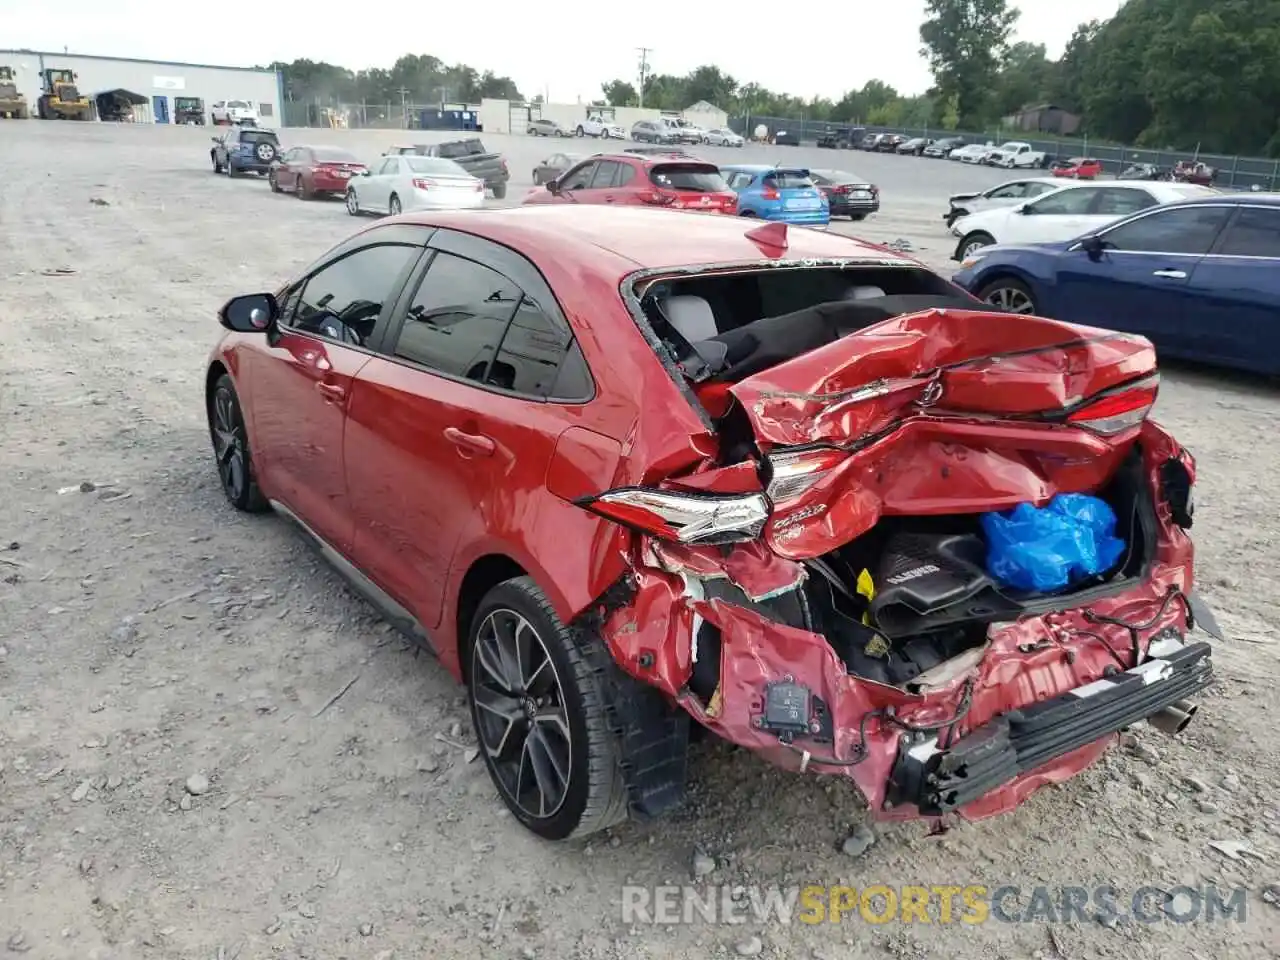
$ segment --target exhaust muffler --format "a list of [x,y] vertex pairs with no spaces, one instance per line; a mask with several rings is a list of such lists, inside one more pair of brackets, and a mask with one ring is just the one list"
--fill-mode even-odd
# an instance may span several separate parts
[[1149,717],[1147,721],[1152,727],[1169,736],[1175,736],[1183,731],[1188,725],[1198,710],[1197,705],[1185,700],[1180,700]]

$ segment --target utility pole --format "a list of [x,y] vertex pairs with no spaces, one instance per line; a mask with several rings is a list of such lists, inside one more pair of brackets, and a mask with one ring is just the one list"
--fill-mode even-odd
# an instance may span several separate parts
[[407,98],[410,91],[406,88],[402,87],[398,91],[401,97],[402,107],[402,120],[405,129],[409,129],[409,120],[407,112]]
[[641,47],[636,49],[640,53],[639,74],[639,92],[638,90],[639,107],[643,109],[644,103],[644,93],[645,83],[649,73],[649,69],[648,56],[653,52],[653,48]]

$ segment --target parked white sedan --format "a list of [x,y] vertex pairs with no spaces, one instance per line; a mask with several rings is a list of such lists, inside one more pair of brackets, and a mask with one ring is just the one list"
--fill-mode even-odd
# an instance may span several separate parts
[[1013,206],[990,208],[962,218],[953,223],[952,232],[959,240],[952,259],[962,262],[978,249],[995,244],[1051,243],[1069,241],[1105,226],[1118,219],[1161,204],[1218,194],[1213,188],[1181,183],[1145,182],[1140,185],[1115,182],[1106,184],[1083,184],[1067,186]]
[[481,208],[484,201],[484,181],[473,176],[451,159],[405,155],[392,155],[374,162],[368,171],[352,179],[346,194],[347,211],[354,216],[369,213],[397,215],[404,211]]
[[978,144],[970,144],[953,149],[948,155],[948,159],[971,164],[980,164],[994,148],[993,144],[982,145]]

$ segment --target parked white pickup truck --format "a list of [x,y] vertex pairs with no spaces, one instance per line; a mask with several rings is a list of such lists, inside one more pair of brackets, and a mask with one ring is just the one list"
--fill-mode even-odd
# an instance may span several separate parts
[[1011,169],[1016,168],[1041,168],[1047,163],[1047,154],[1042,151],[1035,151],[1029,143],[1017,141],[1010,141],[1003,144],[996,150],[987,156],[986,161],[989,165]]
[[622,139],[626,136],[621,126],[598,115],[592,114],[583,121],[579,122],[574,132],[579,137],[588,136],[607,139],[613,138]]

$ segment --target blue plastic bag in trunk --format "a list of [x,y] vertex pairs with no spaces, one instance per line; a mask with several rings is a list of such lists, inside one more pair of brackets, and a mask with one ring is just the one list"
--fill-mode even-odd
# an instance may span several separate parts
[[1060,494],[1042,509],[1025,502],[1006,513],[995,512],[982,515],[981,524],[988,543],[987,572],[1002,585],[1021,590],[1048,592],[1061,590],[1085,578],[1107,572],[1118,562],[1125,550],[1125,543],[1115,535],[1117,519],[1111,507],[1103,500],[1083,494]]

